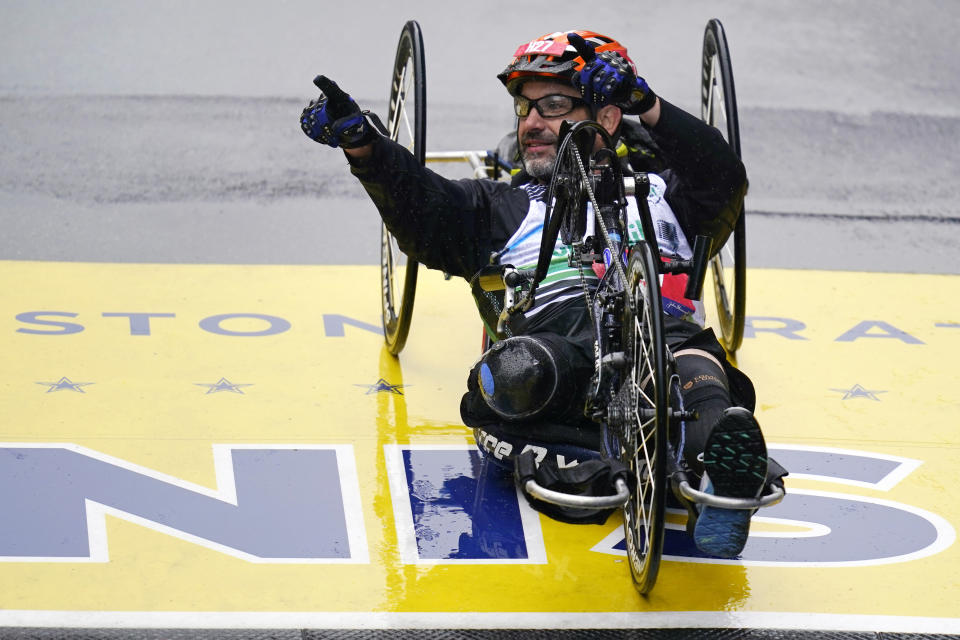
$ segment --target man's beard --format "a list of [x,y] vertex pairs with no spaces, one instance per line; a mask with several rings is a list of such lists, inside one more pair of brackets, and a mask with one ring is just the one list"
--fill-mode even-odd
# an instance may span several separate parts
[[[521,157],[525,171],[532,177],[544,181],[549,181],[553,173],[557,150],[556,147],[556,140],[554,140],[552,149],[547,153],[541,152],[528,156],[525,145],[521,142]],[[537,139],[542,141],[542,137]]]
[[550,179],[552,175],[554,167],[556,154],[555,153],[548,157],[539,154],[536,158],[524,158],[523,161],[525,170],[531,177],[546,181]]

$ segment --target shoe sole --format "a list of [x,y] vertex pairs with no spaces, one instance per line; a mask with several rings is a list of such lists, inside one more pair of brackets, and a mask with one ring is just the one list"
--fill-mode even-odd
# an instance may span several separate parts
[[[704,467],[713,485],[713,495],[738,498],[757,498],[765,485],[767,466],[767,455],[765,443],[758,424],[752,416],[745,414],[732,413],[725,415],[712,430],[704,451]],[[749,533],[750,520],[755,510],[738,510],[704,506],[698,517],[694,530],[694,542],[701,551],[717,557],[730,558],[738,556],[745,546]]]

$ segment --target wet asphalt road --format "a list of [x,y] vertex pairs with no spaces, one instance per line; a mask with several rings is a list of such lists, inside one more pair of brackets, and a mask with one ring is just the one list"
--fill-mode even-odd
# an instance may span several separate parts
[[[305,2],[233,5],[230,24],[222,23],[223,2],[146,4],[101,0],[71,11],[69,2],[0,1],[0,259],[133,262],[345,264],[374,263],[378,258],[378,218],[339,153],[305,140],[296,121],[305,101],[316,92],[309,81],[317,71],[335,76],[364,106],[383,112],[396,37],[405,18],[418,17],[425,33],[428,76],[428,149],[489,148],[511,125],[509,104],[494,77],[519,43],[549,30],[587,23],[624,41],[655,91],[690,111],[698,108],[699,43],[707,17],[721,17],[727,29],[737,82],[744,158],[752,182],[748,201],[748,253],[750,266],[960,274],[960,165],[960,49],[952,37],[960,26],[960,4],[929,1],[909,5],[812,2],[798,15],[787,2],[730,2],[720,11],[706,2],[693,2],[682,9],[650,8],[626,17],[607,6],[587,20],[574,4],[561,3],[549,21],[530,7],[498,2],[458,10],[431,1],[379,6],[376,20]],[[358,32],[349,25],[366,20]]]

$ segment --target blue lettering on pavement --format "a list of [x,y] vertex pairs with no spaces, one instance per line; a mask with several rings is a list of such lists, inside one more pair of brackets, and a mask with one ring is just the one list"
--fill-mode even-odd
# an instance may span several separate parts
[[401,450],[401,454],[417,551],[417,560],[520,560],[530,558],[519,503],[511,474],[488,462],[475,447],[452,450],[418,448]]
[[383,334],[382,327],[353,319],[343,315],[335,314],[324,314],[323,316],[325,335],[328,337],[345,337],[345,326],[351,326],[357,328],[379,335]]
[[[808,528],[803,534],[775,533],[752,534],[738,562],[778,565],[869,565],[901,561],[933,554],[951,545],[956,535],[953,528],[939,516],[904,504],[881,499],[841,493],[793,489],[780,504],[762,510],[754,516]],[[913,470],[912,461],[849,451],[793,448],[779,449],[770,447],[770,455],[796,475],[848,484],[887,490]],[[687,559],[722,562],[700,552],[683,531],[668,528],[665,540],[664,554],[678,560]]]
[[[209,316],[199,321],[199,327],[206,332],[233,337],[260,337],[276,335],[289,331],[292,326],[289,320],[275,315],[255,313],[228,313]],[[14,331],[24,334],[56,336],[77,334],[85,330],[85,325],[56,318],[77,318],[79,313],[64,311],[26,311],[15,315],[16,320],[28,326],[20,326]],[[805,341],[810,339],[800,333],[808,327],[804,322],[791,318],[767,316],[745,316],[744,339],[755,339],[765,332],[793,341]],[[864,320],[834,339],[835,342],[852,342],[865,338],[897,340],[906,344],[919,345],[925,344],[922,340],[886,322],[877,320]],[[345,337],[347,326],[378,335],[384,334],[381,326],[339,314],[323,314],[323,325],[326,337]],[[109,318],[120,317],[128,319],[130,336],[149,336],[153,334],[152,318],[178,318],[177,314],[162,312],[103,312],[102,317]],[[264,323],[263,327],[257,330],[230,328],[230,321],[235,319],[255,320]],[[933,325],[938,328],[953,328],[960,327],[958,323],[938,322]]]
[[342,486],[340,471],[343,463],[334,448],[231,448],[227,468],[217,492],[198,487],[77,447],[0,447],[0,508],[5,526],[0,527],[0,558],[10,561],[57,559],[106,559],[105,539],[91,539],[91,533],[102,529],[105,512],[253,561],[365,561],[367,553],[362,531],[355,531],[359,504],[345,505],[343,495],[357,495],[356,488]]
[[[861,338],[882,338],[899,340],[907,344],[924,344],[922,341],[899,329],[884,321],[862,321],[852,328],[835,339],[836,342],[852,342]],[[873,331],[874,329],[879,330],[880,333]]]
[[[255,337],[273,335],[285,332],[291,328],[290,322],[282,318],[270,315],[246,313],[234,313],[211,316],[200,321],[199,326],[208,332],[228,336],[238,336]],[[224,329],[221,325],[224,321],[239,318],[251,318],[264,321],[269,325],[259,331],[241,331]]]
[[49,311],[32,311],[30,312],[24,312],[15,316],[17,320],[24,323],[43,326],[60,327],[60,330],[43,330],[20,327],[17,332],[26,334],[45,335],[67,335],[81,332],[85,329],[82,325],[74,323],[54,320],[42,319],[43,316],[55,316],[75,318],[78,314],[71,312]]
[[[73,445],[17,445],[0,446],[0,561],[106,560],[105,515],[110,514],[247,560],[265,562],[369,562],[352,449],[347,446],[289,448],[252,445],[219,449],[217,491],[206,489]],[[860,487],[860,494],[791,489],[783,502],[754,516],[791,527],[774,531],[754,530],[739,560],[708,558],[695,549],[680,524],[667,526],[664,551],[667,560],[805,566],[871,565],[905,561],[931,555],[951,546],[957,534],[941,516],[906,504],[864,495],[862,489],[884,492],[894,487],[919,465],[919,461],[849,450],[770,446],[771,455],[798,477]],[[402,562],[497,562],[540,563],[547,561],[538,516],[518,496],[509,473],[490,463],[473,446],[387,445],[385,450]],[[614,530],[594,550],[623,554],[623,531]]]
[[173,318],[176,315],[172,313],[134,313],[104,312],[102,317],[129,317],[130,335],[150,335],[150,318],[155,317]]
[[[752,316],[746,316],[744,326],[743,338],[756,338],[758,332],[770,332],[781,336],[789,340],[807,340],[806,337],[798,335],[798,332],[804,330],[807,326],[802,322],[794,319],[774,317]],[[777,323],[770,326],[758,326],[762,323]]]

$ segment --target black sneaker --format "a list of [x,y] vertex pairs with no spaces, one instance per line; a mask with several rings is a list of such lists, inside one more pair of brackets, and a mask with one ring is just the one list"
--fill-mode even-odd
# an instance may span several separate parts
[[[765,442],[758,423],[748,410],[738,407],[731,407],[726,410],[711,431],[703,453],[704,472],[702,490],[715,496],[752,499],[760,497],[765,485],[768,462]],[[717,557],[732,558],[740,554],[748,539],[750,522],[754,509],[727,509],[703,505],[693,531],[694,543],[703,552]]]

